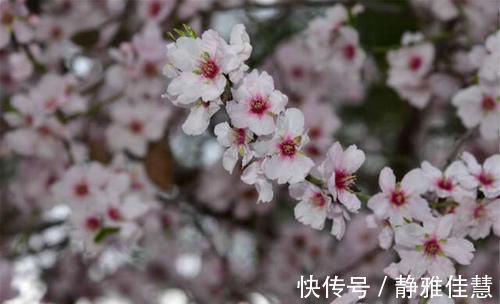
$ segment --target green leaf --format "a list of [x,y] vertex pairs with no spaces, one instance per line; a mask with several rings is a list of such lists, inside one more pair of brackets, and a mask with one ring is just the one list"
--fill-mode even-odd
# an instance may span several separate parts
[[181,30],[173,28],[175,29],[172,30],[180,36],[186,37],[187,36],[185,32]]
[[196,38],[198,37],[196,33],[189,25],[185,24],[183,24],[183,26],[186,31],[192,38]]
[[167,35],[171,40],[175,42],[177,40],[174,35],[170,32],[168,32]]
[[120,230],[120,228],[118,227],[102,227],[96,235],[95,234],[94,241],[95,243],[99,243],[103,241],[107,236],[118,233]]
[[408,217],[403,217],[404,221],[408,224],[412,223],[411,219],[407,218]]
[[78,32],[71,37],[71,41],[76,44],[82,47],[89,48],[93,46],[98,42],[99,38],[99,31],[94,29],[90,29],[92,30],[87,30]]

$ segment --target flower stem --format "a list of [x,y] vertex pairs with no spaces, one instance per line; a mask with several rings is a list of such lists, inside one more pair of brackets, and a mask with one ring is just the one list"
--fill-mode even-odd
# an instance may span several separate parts
[[308,174],[305,179],[307,181],[321,188],[325,187],[324,186],[324,182],[322,180],[315,177],[310,174]]

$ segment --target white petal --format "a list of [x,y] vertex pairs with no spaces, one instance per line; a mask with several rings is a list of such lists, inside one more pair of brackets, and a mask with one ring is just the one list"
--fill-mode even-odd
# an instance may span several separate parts
[[344,152],[343,156],[344,166],[345,170],[349,173],[353,173],[359,169],[365,160],[365,156],[364,152],[358,149],[357,149],[356,145],[350,145]]
[[422,161],[421,167],[426,178],[430,181],[434,181],[442,177],[442,174],[440,170],[433,166],[432,165],[430,162],[426,161],[424,161],[423,163]]
[[384,249],[386,250],[390,248],[392,244],[394,236],[394,233],[391,227],[389,226],[385,226],[379,234],[378,236],[379,246]]
[[442,280],[446,281],[451,275],[455,274],[455,269],[453,264],[450,259],[444,257],[438,256],[436,256],[432,262],[430,264],[428,268],[428,272],[429,276],[437,276]]
[[388,167],[384,167],[380,173],[379,178],[379,185],[382,191],[386,193],[390,193],[391,192],[395,189],[396,185],[396,178],[394,174],[392,169]]
[[423,229],[420,225],[412,223],[413,224],[408,224],[395,228],[395,240],[397,244],[411,248],[415,248],[415,246],[420,245],[425,233],[424,233]]
[[459,263],[463,265],[469,265],[474,255],[473,256],[474,249],[474,245],[469,241],[465,239],[461,238],[449,238],[446,243],[441,246],[446,255],[453,258]]
[[424,221],[432,217],[431,211],[428,202],[424,199],[419,196],[415,196],[410,198],[408,204],[409,212],[411,215],[411,217],[419,220]]
[[360,207],[361,207],[361,203],[358,197],[353,193],[343,190],[345,191],[340,191],[339,196],[339,200],[350,212],[357,213]]
[[427,191],[429,184],[427,180],[424,177],[420,168],[416,168],[408,172],[403,178],[401,182],[401,187],[406,194],[417,195]]
[[376,214],[378,218],[383,219],[385,219],[389,217],[388,211],[390,206],[390,202],[388,201],[387,196],[383,193],[378,193],[370,198],[367,204],[368,207]]
[[233,145],[230,147],[224,152],[223,157],[223,167],[231,174],[238,160],[238,147],[235,145]]
[[332,228],[331,229],[331,234],[335,236],[337,240],[338,240],[342,239],[345,233],[346,225],[343,216],[338,216],[333,218]]
[[273,193],[272,184],[268,182],[263,178],[262,178],[258,180],[256,184],[256,188],[259,194],[258,201],[259,202],[270,202],[273,198]]
[[300,183],[291,184],[289,187],[289,193],[292,198],[299,200],[303,199],[305,194],[307,190],[310,186],[310,184],[306,182],[298,182]]
[[306,201],[301,201],[295,206],[294,211],[295,218],[300,222],[305,225],[311,226],[312,228],[320,230],[323,229],[326,216],[326,208],[319,208],[310,203]]
[[227,147],[231,146],[232,142],[232,138],[231,133],[232,135],[232,130],[228,123],[227,122],[224,122],[217,124],[214,129],[214,133],[217,137],[217,140],[222,146]]

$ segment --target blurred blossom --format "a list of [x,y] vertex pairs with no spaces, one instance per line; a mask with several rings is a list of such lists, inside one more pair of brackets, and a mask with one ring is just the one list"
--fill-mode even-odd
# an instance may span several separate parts
[[[347,283],[354,276],[366,277],[368,286],[381,286],[385,275],[442,276],[488,274],[496,284],[499,274],[493,262],[498,256],[500,201],[500,89],[500,32],[497,27],[498,1],[411,0],[409,6],[397,1],[344,1],[242,0],[90,0],[0,0],[0,302],[8,304],[68,303],[87,304],[151,303],[155,304],[234,303],[243,304],[358,303],[353,292],[343,292],[341,299],[300,299],[297,284],[301,276],[314,276],[320,284],[337,275]],[[363,302],[423,303],[424,299],[398,299],[391,288],[381,299],[372,287]],[[463,298],[459,304],[479,304],[479,299]],[[500,295],[492,285],[492,302]]]

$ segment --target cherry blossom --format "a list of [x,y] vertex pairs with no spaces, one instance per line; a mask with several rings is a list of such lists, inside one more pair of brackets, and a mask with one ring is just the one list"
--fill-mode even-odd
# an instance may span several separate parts
[[[478,163],[474,156],[467,152],[463,152],[462,158],[468,169],[470,175],[462,177],[463,182],[475,188],[478,187],[481,192],[488,198],[494,198],[500,195],[500,155],[496,154],[491,156],[485,160],[482,166]],[[471,177],[473,178],[471,182]]]
[[253,153],[249,145],[250,141],[253,140],[253,133],[242,128],[232,129],[226,121],[215,126],[214,131],[218,141],[221,145],[227,148],[223,156],[223,167],[232,174],[233,169],[240,156],[242,159],[241,167],[245,167],[253,157]]
[[34,36],[34,31],[29,19],[27,8],[22,1],[11,2],[7,1],[2,1],[0,4],[0,49],[5,48],[11,41],[11,31],[12,31],[17,41],[24,43],[30,42]]
[[33,64],[26,55],[26,54],[22,52],[17,52],[19,53],[14,53],[9,55],[9,66],[12,72],[12,76],[15,80],[20,81],[26,80],[32,75],[33,71]]
[[34,101],[31,96],[24,94],[19,94],[12,97],[11,106],[16,109],[16,111],[8,112],[4,113],[4,118],[9,125],[16,127],[26,126],[28,127],[32,126],[37,127],[44,121],[46,117],[45,117],[41,103]]
[[343,148],[338,141],[328,150],[327,156],[325,160],[318,169],[321,175],[327,182],[329,192],[333,195],[334,201],[337,201],[343,205],[351,212],[357,212],[361,205],[361,202],[354,192],[354,185],[356,177],[354,173],[359,169],[365,160],[365,154],[354,145],[349,146],[344,152]]
[[387,219],[396,224],[403,222],[404,219],[416,219],[424,221],[431,217],[430,209],[426,200],[420,196],[427,191],[429,186],[420,169],[413,169],[405,175],[400,183],[396,183],[396,179],[392,169],[386,167],[380,172],[379,181],[379,185],[382,191],[372,196],[368,202],[368,206],[375,214],[379,219]]
[[223,73],[228,73],[236,69],[240,66],[240,61],[237,55],[230,49],[228,44],[214,31],[210,30],[204,33],[201,38],[183,37],[178,38],[176,42],[169,45],[167,54],[168,62],[165,72],[167,76],[173,78],[167,89],[167,93],[174,104],[179,105],[189,105],[201,98],[203,102],[209,102],[218,98],[224,91],[226,84],[226,78]]
[[169,110],[154,104],[143,103],[135,105],[124,102],[115,103],[111,109],[111,116],[113,123],[106,131],[107,139],[112,149],[117,151],[125,149],[139,156],[144,156],[147,150],[147,142],[159,140],[163,134],[169,114]]
[[162,76],[162,68],[165,64],[167,60],[164,43],[162,39],[160,28],[153,22],[144,27],[142,31],[134,36],[131,43],[127,42],[122,43],[118,49],[111,49],[110,54],[117,63],[109,67],[106,72],[106,81],[109,85],[117,90],[124,90],[126,95],[133,99],[158,99],[158,97],[164,89],[164,80]]
[[480,63],[479,75],[481,82],[485,82],[485,84],[493,87],[497,84],[500,79],[500,69],[495,63],[499,61],[500,39],[500,31],[498,31],[491,35],[486,39],[485,46],[485,53]]
[[454,221],[454,215],[448,215],[439,219],[433,218],[424,221],[423,226],[414,223],[404,225],[396,230],[396,235],[395,235],[397,250],[402,260],[397,265],[400,272],[405,275],[409,274],[419,279],[422,275],[437,276],[443,278],[447,278],[455,273],[455,269],[451,259],[463,265],[469,265],[473,257],[474,246],[471,242],[463,238],[454,237],[451,233]]
[[294,214],[298,221],[315,229],[319,230],[323,229],[329,208],[332,201],[330,197],[325,194],[320,188],[312,184],[305,182],[293,184],[290,187],[290,195],[294,198],[300,201],[294,208]]
[[500,199],[489,199],[477,200],[468,198],[460,201],[459,205],[456,209],[457,221],[456,225],[461,226],[458,231],[463,232],[475,240],[487,237],[490,233],[492,227],[496,236],[500,235],[498,221],[500,206]]
[[304,114],[306,127],[308,130],[309,142],[305,147],[305,152],[314,159],[322,159],[332,144],[332,136],[336,130],[337,131],[341,124],[340,120],[328,104],[327,104],[314,101],[305,103],[303,107],[301,108]]
[[227,110],[232,122],[236,128],[248,128],[257,135],[267,135],[272,133],[275,128],[275,122],[274,117],[283,111],[288,100],[286,96],[274,89],[274,83],[272,78],[265,72],[260,73],[256,70],[254,70],[244,78],[241,84],[237,89],[233,90],[233,94],[234,102],[227,103]]
[[71,136],[69,129],[54,118],[46,119],[39,125],[35,127],[29,126],[15,129],[7,133],[4,138],[6,145],[11,151],[24,156],[34,156],[47,159],[55,159],[59,157],[66,158],[63,141]]
[[480,132],[483,137],[487,139],[497,139],[500,135],[500,103],[498,100],[500,97],[500,93],[496,87],[491,87],[474,85],[458,92],[453,98],[452,102],[458,109],[458,115],[461,119],[464,125],[468,128],[472,128],[479,125]]
[[434,60],[435,52],[434,46],[430,43],[424,42],[424,36],[420,33],[405,33],[402,38],[402,48],[391,51],[387,53],[387,59],[390,66],[387,84],[395,89],[403,98],[408,100],[412,105],[420,109],[424,108],[430,100],[431,95],[425,77],[430,72]]
[[436,193],[440,198],[452,197],[457,200],[458,200],[464,197],[473,197],[473,194],[462,187],[459,183],[464,176],[468,174],[465,165],[460,161],[456,161],[449,165],[444,172],[442,172],[425,160],[421,165],[422,171],[426,179],[427,178],[430,185],[430,190]]
[[54,203],[69,203],[78,207],[84,209],[94,201],[102,198],[105,194],[103,190],[109,181],[110,176],[105,168],[101,165],[97,163],[91,163],[84,166],[75,166],[67,170],[58,182],[52,186],[52,190],[56,198]]
[[429,2],[425,0],[412,0],[416,5],[428,7],[440,20],[447,21],[456,18],[459,14],[459,8],[454,1],[446,0],[437,0]]
[[279,184],[288,183],[293,184],[302,181],[314,165],[313,161],[303,153],[301,149],[307,142],[308,138],[304,131],[304,117],[301,111],[295,108],[290,108],[285,111],[283,115],[278,118],[276,132],[271,140],[264,143],[267,147],[266,156],[262,164],[263,171],[267,178],[273,180],[277,180]]
[[147,0],[140,2],[140,7],[139,9],[141,17],[145,19],[146,21],[159,22],[163,21],[173,9],[175,2],[174,0]]
[[255,185],[256,189],[258,193],[258,197],[257,202],[270,202],[273,198],[273,190],[272,185],[269,181],[265,176],[262,167],[262,162],[254,161],[245,169],[241,176],[241,180],[245,183],[251,185]]
[[236,24],[232,29],[230,36],[230,46],[229,46],[232,50],[238,57],[241,63],[238,68],[234,70],[229,73],[229,77],[232,81],[236,83],[240,81],[244,74],[248,70],[248,66],[244,62],[249,59],[252,51],[252,47],[250,43],[250,39],[245,27],[243,24]]

